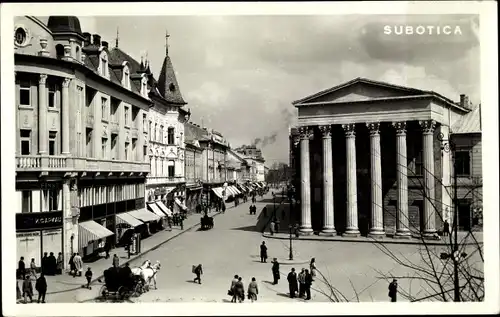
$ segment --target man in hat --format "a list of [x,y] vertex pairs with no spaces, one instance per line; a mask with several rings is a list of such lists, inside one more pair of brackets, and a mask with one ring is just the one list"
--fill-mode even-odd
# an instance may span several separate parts
[[272,263],[273,263],[272,269],[273,277],[273,285],[274,285],[278,284],[279,278],[280,280],[279,264],[277,260],[277,258],[274,258]]
[[397,300],[397,279],[392,279],[394,280],[390,283],[388,288],[389,290],[388,296],[391,298],[391,302],[396,302]]
[[288,275],[287,279],[289,284],[289,293],[290,298],[295,298],[296,294],[297,290],[298,292],[297,279],[297,275],[295,271],[295,268],[292,268]]
[[263,263],[267,262],[267,256],[268,258],[267,251],[267,246],[266,246],[264,241],[263,241],[260,247],[260,253],[261,263]]

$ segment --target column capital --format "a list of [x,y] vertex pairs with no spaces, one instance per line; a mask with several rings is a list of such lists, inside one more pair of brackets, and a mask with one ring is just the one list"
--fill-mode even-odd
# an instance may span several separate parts
[[325,138],[331,138],[331,132],[332,128],[331,125],[320,125],[319,128],[322,133],[322,137]]
[[422,120],[418,122],[422,128],[424,134],[429,134],[433,133],[437,125],[436,121],[434,120]]
[[400,135],[406,134],[406,121],[396,121],[398,122],[393,122],[392,125],[396,130],[396,132],[399,136]]
[[369,130],[371,135],[375,135],[379,134],[380,126],[380,122],[368,122],[370,123],[366,123],[366,125]]
[[312,135],[313,134],[311,129],[307,126],[301,126],[303,127],[299,127],[299,132],[301,141],[302,140],[309,140]]
[[46,81],[48,76],[45,74],[40,74],[39,80],[39,84],[44,85],[46,84]]
[[71,81],[71,78],[64,78],[64,79],[62,83],[62,87],[64,88],[68,88]]
[[354,137],[355,135],[355,124],[343,124],[342,127],[344,130],[347,137]]

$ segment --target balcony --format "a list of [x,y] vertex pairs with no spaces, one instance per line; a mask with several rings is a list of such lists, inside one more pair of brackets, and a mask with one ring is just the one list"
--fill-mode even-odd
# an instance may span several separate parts
[[91,114],[87,114],[86,119],[86,126],[90,128],[93,128],[94,122],[94,116]]
[[151,185],[170,184],[175,184],[184,183],[185,181],[184,177],[182,176],[168,177],[162,176],[156,177],[158,176],[148,176],[147,179],[147,185]]
[[110,132],[114,134],[118,134],[119,132],[119,126],[118,122],[114,121],[110,121],[109,126]]
[[32,155],[28,156],[16,156],[16,172],[55,172],[59,171],[70,172],[101,172],[105,173],[114,172],[118,173],[123,172],[149,173],[150,168],[149,163],[112,160],[104,160],[92,158],[81,158],[61,156],[49,156]]
[[131,137],[134,138],[138,138],[138,131],[137,127],[132,126],[130,129],[131,131]]

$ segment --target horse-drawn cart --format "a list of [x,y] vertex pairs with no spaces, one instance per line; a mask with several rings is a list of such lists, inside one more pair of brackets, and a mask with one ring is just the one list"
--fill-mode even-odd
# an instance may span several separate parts
[[143,287],[143,282],[140,277],[128,273],[131,271],[127,271],[122,268],[116,268],[112,267],[104,271],[104,280],[105,284],[101,288],[99,293],[104,300],[111,296],[117,297],[122,300],[127,299],[132,296],[138,296],[142,293]]
[[206,215],[203,217],[202,217],[200,222],[201,224],[201,229],[203,230],[212,229],[214,225],[213,217],[210,217]]

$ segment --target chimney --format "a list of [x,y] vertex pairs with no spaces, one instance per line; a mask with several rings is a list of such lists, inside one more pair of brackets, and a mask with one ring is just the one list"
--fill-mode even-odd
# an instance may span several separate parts
[[108,42],[106,41],[102,41],[102,46],[106,48],[107,50],[109,47]]
[[465,107],[467,107],[468,101],[468,96],[464,94],[460,94],[460,106]]
[[94,34],[93,37],[93,44],[98,47],[102,46],[101,45],[101,36],[97,34]]
[[84,34],[83,32],[84,40],[84,47],[89,46],[91,43],[91,34],[87,32],[85,32]]

